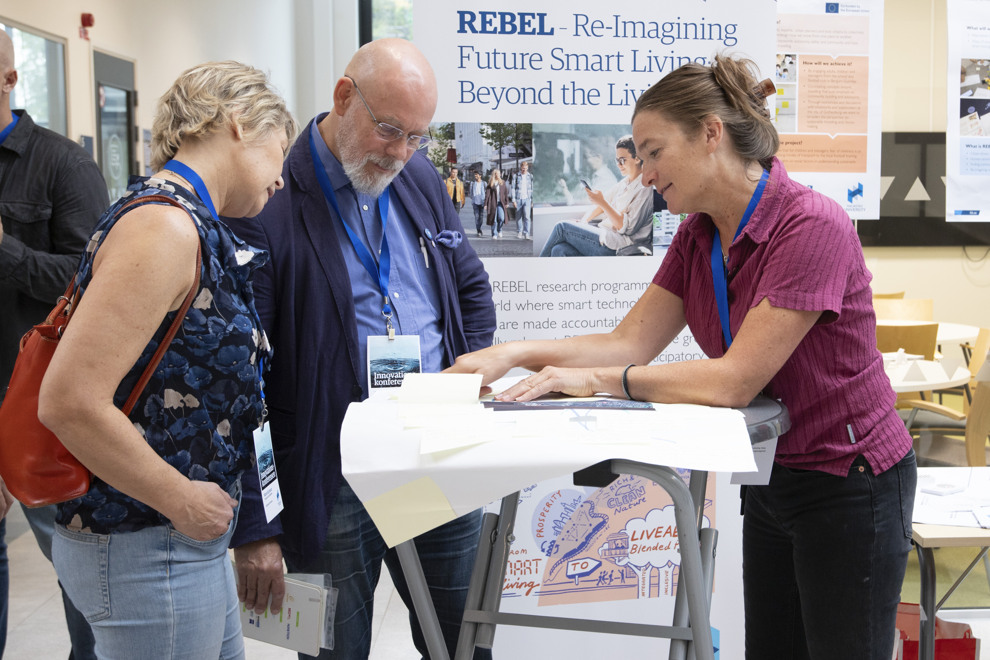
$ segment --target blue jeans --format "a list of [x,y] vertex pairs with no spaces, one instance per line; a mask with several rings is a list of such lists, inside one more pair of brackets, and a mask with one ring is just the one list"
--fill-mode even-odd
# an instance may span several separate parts
[[[413,608],[396,552],[388,548],[365,509],[346,482],[342,486],[334,504],[325,543],[319,558],[307,566],[288,565],[292,572],[331,573],[333,587],[339,589],[334,628],[335,650],[324,649],[318,657],[324,660],[366,660],[370,654],[374,592],[378,582],[383,561],[401,598],[409,609],[410,625],[415,646],[424,659],[429,657]],[[415,544],[449,653],[453,659],[480,531],[480,512],[474,512],[416,537]],[[478,649],[474,660],[491,660],[491,651]],[[300,660],[309,660],[311,656],[300,655]]]
[[517,200],[517,223],[522,233],[532,235],[531,219],[532,201],[531,197],[526,199]]
[[503,227],[505,220],[505,208],[500,205],[496,205],[496,224],[492,226],[492,237],[494,237],[502,232]]
[[481,233],[485,218],[485,209],[484,204],[473,204],[473,208],[475,221],[476,225],[476,231]]
[[772,658],[804,659],[889,660],[892,654],[897,607],[911,544],[912,514],[917,476],[915,455],[912,450],[898,464],[876,476],[864,458],[859,455],[846,478],[820,472],[791,469],[774,464],[769,486],[746,486],[743,531],[743,562],[746,657],[753,660]]
[[[53,546],[54,565],[65,590],[92,627],[100,659],[161,658],[197,660],[218,658],[224,660],[245,658],[235,580],[227,549],[237,519],[236,512],[226,533],[219,538],[204,542],[196,541],[176,531],[169,525],[155,526],[132,532],[104,535],[68,530],[65,526],[56,525]],[[230,495],[240,499],[239,483]]]
[[[60,587],[68,632],[70,637],[71,645],[69,660],[96,660],[94,636],[88,622],[73,604],[60,583]],[[22,509],[43,554],[48,560],[52,561],[52,546],[54,531],[54,523],[57,510],[57,505],[37,508],[30,508],[22,505]]]
[[556,224],[542,250],[539,256],[543,257],[578,256],[614,256],[616,252],[600,243],[598,232],[585,223],[577,223],[569,221],[563,221]]

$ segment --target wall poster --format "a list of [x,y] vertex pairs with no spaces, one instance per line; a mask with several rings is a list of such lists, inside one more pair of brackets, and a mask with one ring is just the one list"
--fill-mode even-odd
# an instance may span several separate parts
[[[717,53],[741,54],[753,60],[766,77],[773,77],[777,4],[774,0],[534,3],[505,0],[496,6],[447,0],[413,3],[413,39],[433,64],[440,88],[434,130],[440,146],[431,155],[446,177],[453,166],[464,182],[466,201],[460,212],[466,235],[483,259],[492,281],[498,313],[497,342],[610,331],[645,291],[681,218],[667,213],[650,191],[633,240],[603,256],[558,257],[577,254],[602,255],[586,189],[610,191],[638,177],[622,139],[631,132],[629,123],[637,96],[678,65],[691,61],[706,63]],[[501,610],[643,623],[670,623],[679,572],[676,529],[670,500],[662,488],[638,478],[623,478],[602,490],[575,487],[569,475],[522,491]],[[723,659],[742,657],[741,517],[738,515],[738,487],[729,484],[729,475],[710,475],[704,516],[721,533],[711,619]],[[499,627],[494,647],[495,657],[617,657],[642,652],[650,657],[664,657],[667,640]],[[483,208],[477,216],[470,195],[472,181],[490,182],[497,169],[512,191],[525,166],[531,178],[531,223],[525,223],[522,209],[510,207],[490,221]],[[558,224],[582,225],[584,243],[573,250],[551,251],[547,247]],[[656,361],[684,360],[703,357],[690,334],[685,332]]]
[[948,53],[947,88],[946,171],[946,220],[952,222],[990,222],[990,205],[986,193],[990,183],[990,2],[975,0],[947,0]]
[[883,0],[864,0],[857,2],[821,2],[817,0],[779,0],[777,20],[777,48],[774,77],[777,86],[776,121],[781,140],[779,156],[792,178],[806,184],[836,200],[854,220],[879,218],[881,191],[880,179],[881,93],[883,30]]

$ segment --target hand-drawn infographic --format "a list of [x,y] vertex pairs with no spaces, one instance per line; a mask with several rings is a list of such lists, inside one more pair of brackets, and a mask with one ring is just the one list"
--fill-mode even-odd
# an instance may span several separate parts
[[[515,533],[503,587],[503,598],[536,598],[539,606],[620,600],[673,597],[676,592],[680,563],[678,536],[673,503],[666,491],[647,479],[630,475],[622,475],[607,487],[599,489],[573,487],[567,478],[535,485],[521,493]],[[704,526],[711,527],[714,517],[715,479],[709,475],[704,512]]]

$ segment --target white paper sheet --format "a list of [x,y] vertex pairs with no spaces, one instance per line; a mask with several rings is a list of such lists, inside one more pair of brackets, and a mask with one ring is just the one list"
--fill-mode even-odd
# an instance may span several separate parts
[[[404,507],[400,515],[387,507],[378,507],[372,517],[390,546],[444,523],[434,484],[449,504],[449,520],[541,480],[564,475],[607,459],[626,459],[651,464],[714,471],[754,471],[756,467],[743,415],[737,410],[686,405],[657,405],[655,410],[557,410],[498,411],[478,414],[479,424],[451,433],[450,420],[463,420],[461,405],[451,404],[451,417],[448,421],[441,408],[432,407],[431,415],[412,416],[422,426],[406,427],[410,417],[403,404],[387,398],[376,398],[350,405],[341,432],[343,474],[361,501],[368,503],[401,488],[405,497],[418,497],[417,493],[429,492],[429,502],[424,502],[422,520],[417,520],[417,506]],[[480,441],[437,453],[423,453],[422,446],[433,441],[422,439],[434,434],[446,437],[462,432]],[[412,487],[425,477],[431,481],[428,491]]]
[[987,515],[990,511],[990,468],[946,467],[919,468],[913,521],[917,523],[960,526],[967,527],[982,527],[987,521]]

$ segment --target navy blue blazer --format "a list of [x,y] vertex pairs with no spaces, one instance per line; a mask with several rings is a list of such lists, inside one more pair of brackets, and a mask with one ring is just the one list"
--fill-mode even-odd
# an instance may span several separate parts
[[[264,382],[277,469],[285,510],[270,524],[266,523],[255,470],[244,476],[244,498],[231,546],[279,535],[285,557],[298,565],[306,565],[320,552],[341,479],[340,430],[348,404],[361,399],[359,352],[352,288],[331,214],[315,175],[309,144],[311,121],[295,141],[283,168],[284,188],[276,193],[257,218],[229,221],[234,232],[248,243],[270,251],[270,261],[253,277],[257,308],[274,350],[270,372]],[[466,238],[453,250],[427,240],[431,269],[435,267],[440,289],[445,367],[461,354],[492,345],[495,327],[495,314],[488,274]],[[416,153],[392,182],[393,199],[398,199],[423,236],[449,230],[464,231],[439,173],[422,153]]]

